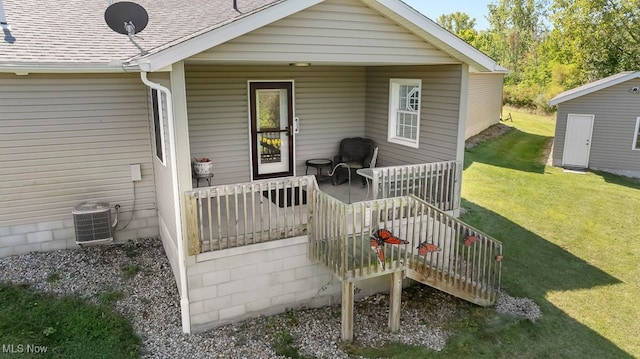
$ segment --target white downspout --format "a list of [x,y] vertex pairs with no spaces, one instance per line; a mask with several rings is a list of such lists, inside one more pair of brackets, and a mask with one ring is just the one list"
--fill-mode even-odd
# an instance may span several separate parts
[[3,29],[8,25],[7,22],[3,5],[2,0],[0,0],[0,25],[1,25]]
[[144,84],[149,87],[161,91],[166,95],[167,101],[167,117],[169,124],[169,143],[171,162],[171,166],[176,173],[172,177],[172,181],[175,216],[176,220],[176,234],[178,242],[178,253],[179,259],[178,263],[180,283],[180,290],[181,296],[180,301],[183,333],[191,333],[189,303],[187,281],[186,261],[183,240],[182,220],[181,215],[179,186],[178,185],[177,165],[174,121],[172,99],[171,91],[167,88],[157,83],[151,82],[147,77],[147,72],[141,72],[141,79]]

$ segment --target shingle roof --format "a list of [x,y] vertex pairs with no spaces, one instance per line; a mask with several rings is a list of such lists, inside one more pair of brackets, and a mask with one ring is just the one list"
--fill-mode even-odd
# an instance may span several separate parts
[[[156,71],[199,52],[259,27],[319,3],[324,0],[237,0],[238,12],[233,7],[234,0],[134,0],[146,9],[149,15],[149,23],[135,41],[149,53],[141,57],[140,51],[128,38],[109,29],[104,20],[104,13],[111,0],[1,0],[4,5],[9,32],[5,31],[4,41],[0,40],[0,71],[24,72],[73,71],[125,71]],[[501,72],[506,71],[485,55],[399,0],[360,0],[364,5],[379,11],[385,16],[452,56],[480,71]]]
[[553,106],[600,90],[625,82],[632,79],[640,77],[640,71],[625,71],[581,86],[564,92],[559,94],[549,101],[549,105]]
[[[117,34],[109,29],[104,20],[104,13],[109,4],[108,0],[2,0],[10,33],[5,32],[5,38],[0,40],[0,64],[24,63],[39,64],[106,64],[114,60],[122,60],[137,56],[140,52],[128,39],[126,35]],[[145,30],[139,34],[137,41],[144,49],[150,51],[205,29],[224,24],[246,16],[258,9],[285,0],[237,0],[240,13],[234,10],[232,0],[140,0],[135,0],[149,12],[149,23]]]

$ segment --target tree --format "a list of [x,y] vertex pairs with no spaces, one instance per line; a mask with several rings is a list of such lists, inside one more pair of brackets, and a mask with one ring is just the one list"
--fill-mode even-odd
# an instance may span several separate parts
[[476,23],[476,18],[471,18],[468,14],[461,12],[456,12],[449,14],[442,14],[437,20],[438,24],[456,35],[463,32],[467,30],[474,30]]
[[640,66],[640,0],[554,0],[552,20],[556,28],[561,32],[566,47],[572,54],[571,62],[575,64],[586,73],[585,82],[600,78],[626,70],[637,70]]
[[471,18],[468,14],[460,12],[456,12],[451,14],[443,14],[436,20],[440,25],[451,32],[464,40],[468,43],[473,45],[479,33],[475,30],[476,18]]
[[500,53],[496,59],[512,71],[512,76],[518,78],[524,61],[536,60],[535,53],[546,33],[546,28],[543,21],[546,8],[546,0],[497,0],[499,1],[488,5],[489,14],[488,19],[490,26],[490,38],[493,45],[498,48]]

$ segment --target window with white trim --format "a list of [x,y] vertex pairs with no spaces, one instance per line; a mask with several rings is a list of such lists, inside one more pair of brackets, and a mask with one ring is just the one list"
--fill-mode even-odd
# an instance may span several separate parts
[[152,110],[153,120],[153,127],[155,150],[155,154],[158,160],[164,165],[165,163],[164,140],[164,134],[163,107],[162,94],[155,89],[151,89]]
[[388,141],[391,142],[415,148],[419,148],[419,133],[421,98],[421,79],[390,79],[389,117],[388,124]]
[[633,148],[635,150],[640,150],[640,117],[638,117],[636,123],[634,135],[634,139]]

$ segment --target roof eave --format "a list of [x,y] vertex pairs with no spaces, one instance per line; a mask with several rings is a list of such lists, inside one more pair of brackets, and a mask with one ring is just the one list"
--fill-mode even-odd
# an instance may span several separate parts
[[436,23],[408,5],[401,1],[395,0],[360,0],[369,6],[392,18],[399,16],[407,20],[414,28],[408,29],[435,46],[446,52],[451,56],[467,64],[472,68],[479,72],[495,72],[508,73],[509,70],[499,65],[492,59],[460,38],[440,26]]
[[[214,47],[315,5],[324,1],[322,0],[289,0],[266,8],[251,16],[241,18],[221,27],[212,30],[153,54],[131,61],[131,65],[137,65],[144,71],[155,71]],[[413,32],[459,61],[469,64],[470,67],[479,72],[487,72],[508,73],[508,70],[500,66],[493,60],[458,37],[449,32],[401,1],[395,0],[360,0],[365,4],[397,21],[398,18],[405,19],[411,26]]]
[[14,73],[18,75],[25,75],[31,73],[112,73],[135,72],[140,72],[141,70],[137,64],[129,65],[123,65],[120,60],[114,60],[108,63],[88,63],[84,64],[80,63],[28,63],[24,62],[18,63],[0,63],[0,73]]
[[564,92],[559,94],[547,102],[551,106],[555,106],[561,103],[575,99],[591,93],[599,91],[606,88],[620,84],[635,78],[640,78],[640,71],[636,71],[629,74],[625,76],[620,77],[607,82],[604,82],[598,86],[586,87],[585,89],[576,91],[575,90],[581,87],[588,86],[590,84],[586,84],[577,88],[570,90]]

